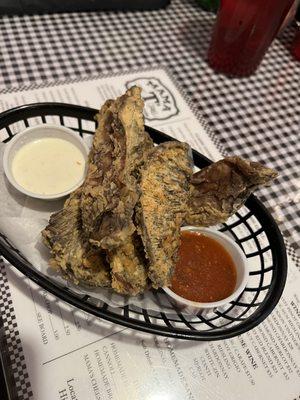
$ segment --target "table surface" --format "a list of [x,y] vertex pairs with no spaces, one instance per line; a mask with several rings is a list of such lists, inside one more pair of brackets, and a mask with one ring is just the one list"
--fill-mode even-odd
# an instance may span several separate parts
[[284,234],[299,252],[300,246],[299,234],[300,218],[299,196],[300,184],[299,166],[300,158],[299,122],[300,118],[300,63],[295,61],[288,50],[296,27],[290,27],[274,42],[256,74],[247,79],[233,79],[214,73],[206,63],[206,55],[215,16],[201,10],[193,0],[173,0],[169,8],[151,12],[109,13],[94,12],[17,17],[1,17],[0,22],[0,42],[1,46],[0,69],[0,89],[68,78],[88,77],[108,73],[133,70],[137,68],[161,65],[168,67],[191,101],[201,112],[229,155],[235,154],[263,162],[279,171],[280,177],[272,187],[261,191],[259,195],[269,208],[279,223]]
[[256,74],[246,79],[234,79],[217,74],[207,65],[206,55],[215,15],[202,11],[193,0],[174,0],[167,9],[149,12],[111,13],[96,12],[0,18],[0,91],[4,92],[14,87],[30,87],[32,83],[51,82],[68,78],[81,78],[134,70],[138,68],[163,65],[168,68],[185,92],[191,104],[201,112],[206,120],[212,134],[217,137],[227,154],[238,155],[262,162],[278,170],[281,176],[271,188],[259,190],[258,195],[265,203],[277,220],[284,235],[300,255],[300,240],[299,236],[300,216],[299,196],[300,186],[300,142],[299,138],[300,120],[300,63],[295,61],[290,54],[289,48],[296,28],[291,26],[273,43]]

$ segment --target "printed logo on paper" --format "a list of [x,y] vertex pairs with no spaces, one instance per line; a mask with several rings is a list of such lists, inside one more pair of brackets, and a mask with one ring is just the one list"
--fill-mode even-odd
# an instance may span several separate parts
[[129,88],[136,85],[142,88],[142,97],[145,103],[144,112],[145,118],[150,121],[157,120],[166,120],[178,114],[179,110],[174,97],[170,90],[157,78],[137,78],[137,79],[126,82],[126,87]]

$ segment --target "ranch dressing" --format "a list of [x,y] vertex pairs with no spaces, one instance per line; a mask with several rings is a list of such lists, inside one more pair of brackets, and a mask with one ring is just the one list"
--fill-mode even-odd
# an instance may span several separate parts
[[25,189],[36,194],[50,195],[60,193],[70,189],[80,181],[83,177],[85,169],[85,160],[83,155],[79,149],[73,144],[65,139],[45,137],[26,144],[18,150],[13,159],[12,164],[12,173],[17,183]]

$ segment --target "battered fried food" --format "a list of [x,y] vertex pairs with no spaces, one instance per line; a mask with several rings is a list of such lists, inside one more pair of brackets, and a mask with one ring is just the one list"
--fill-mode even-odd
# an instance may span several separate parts
[[178,142],[166,142],[155,147],[149,136],[144,130],[143,105],[140,88],[134,87],[115,100],[108,100],[101,109],[97,117],[98,124],[89,158],[88,170],[84,185],[69,196],[62,210],[52,215],[48,225],[42,232],[43,240],[51,252],[50,264],[60,271],[67,278],[78,284],[83,282],[93,286],[111,286],[116,292],[127,295],[136,295],[143,292],[149,287],[157,288],[169,285],[173,270],[176,263],[180,239],[180,228],[184,223],[201,226],[209,226],[225,221],[245,202],[248,197],[258,186],[268,184],[277,176],[276,172],[257,163],[246,161],[238,157],[229,157],[201,170],[192,176],[192,162],[187,144]]
[[126,242],[117,249],[115,249],[111,252],[108,252],[108,260],[109,260],[112,272],[112,287],[116,292],[127,295],[136,295],[144,292],[147,285],[147,272],[146,261],[144,252],[140,237],[135,232]]
[[133,211],[139,195],[139,191],[136,180],[136,176],[148,153],[153,146],[153,142],[144,130],[143,109],[143,102],[141,98],[141,89],[133,87],[115,101],[108,101],[98,114],[98,124],[89,161],[89,166],[81,197],[81,204],[83,228],[92,245],[107,250],[108,259],[110,263],[112,279],[112,286],[118,293],[135,295],[145,290],[147,277],[144,263],[136,249],[135,227],[133,221]]
[[105,256],[101,250],[93,248],[83,234],[81,223],[80,201],[81,195],[81,187],[74,192],[70,196],[66,201],[62,210],[52,215],[48,225],[42,232],[43,242],[50,249],[51,253],[50,265],[59,270],[67,278],[76,284],[83,282],[95,286],[110,286],[111,279],[110,278],[109,265],[107,264]]
[[258,163],[245,160],[238,157],[228,157],[205,168],[194,174],[191,180],[191,188],[190,195],[189,210],[186,216],[186,224],[190,225],[207,226],[211,226],[225,221],[243,205],[251,193],[260,186],[268,184],[278,176],[277,172]]
[[133,87],[115,101],[108,101],[99,113],[98,120],[99,125],[96,131],[90,158],[87,176],[83,186],[81,202],[83,228],[91,243],[101,248],[109,250],[116,248],[125,242],[134,233],[135,229],[132,219],[134,207],[138,199],[138,189],[135,176],[139,167],[144,160],[145,152],[154,145],[144,129],[143,108],[144,103],[141,98],[141,88]]
[[176,262],[180,238],[180,228],[185,218],[187,207],[189,188],[189,181],[192,173],[191,160],[189,154],[189,147],[186,143],[172,142],[166,142],[155,147],[141,173],[140,185],[141,195],[136,208],[136,222],[138,231],[141,235],[146,254],[149,261],[148,275],[154,288],[166,286],[170,283],[172,272]]

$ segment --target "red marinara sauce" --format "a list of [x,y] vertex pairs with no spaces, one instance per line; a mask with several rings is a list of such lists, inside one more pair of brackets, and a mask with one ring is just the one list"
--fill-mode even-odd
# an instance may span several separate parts
[[171,290],[180,296],[186,299],[197,302],[213,302],[221,300],[231,295],[235,288],[237,277],[235,265],[230,255],[224,247],[215,240],[201,233],[186,231],[181,231],[181,242],[179,250],[179,258],[177,263],[175,269],[171,284]]

